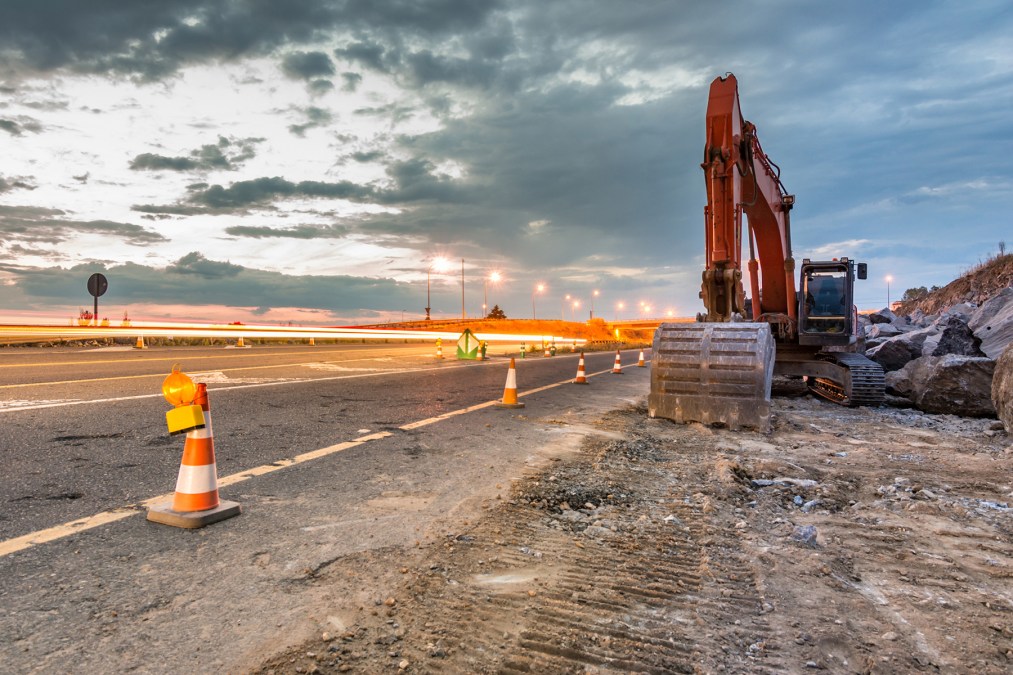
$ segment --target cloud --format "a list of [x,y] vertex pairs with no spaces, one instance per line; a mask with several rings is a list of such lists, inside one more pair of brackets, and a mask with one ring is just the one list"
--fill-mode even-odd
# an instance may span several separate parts
[[135,224],[101,220],[82,221],[65,218],[67,214],[61,210],[41,207],[0,205],[0,240],[33,243],[59,244],[78,234],[94,234],[114,237],[132,246],[147,246],[168,241],[166,237],[154,231]]
[[339,239],[344,237],[351,231],[348,227],[337,225],[308,225],[304,224],[285,228],[275,228],[263,226],[230,226],[225,229],[225,233],[233,236],[259,239],[270,238],[317,239]]
[[[33,268],[0,264],[0,273],[13,280],[12,293],[22,298],[23,306],[15,309],[67,306],[73,308],[85,297],[84,284],[90,273],[101,272],[109,279],[109,292],[102,297],[106,308],[136,303],[155,303],[163,305],[178,305],[185,315],[177,318],[190,319],[201,315],[203,308],[229,307],[246,310],[258,307],[261,314],[272,308],[300,308],[334,313],[341,312],[363,315],[380,311],[399,311],[407,307],[417,307],[420,312],[425,300],[425,281],[410,285],[382,277],[357,277],[341,275],[291,275],[254,269],[207,258],[198,252],[191,252],[164,267],[128,263],[113,265],[90,263],[68,267]],[[438,285],[434,290],[434,308],[442,290]],[[448,293],[447,307],[453,307],[453,294]]]
[[32,190],[36,189],[36,186],[30,182],[30,177],[16,176],[8,177],[0,176],[0,194],[17,189],[23,189]]
[[285,55],[282,60],[282,70],[289,78],[309,80],[319,77],[328,76],[333,76],[335,72],[334,66],[329,55],[323,52],[316,51],[312,52],[305,52],[297,51]]
[[26,116],[18,116],[17,120],[12,119],[0,118],[0,129],[13,136],[22,136],[24,132],[38,133],[42,130],[42,126],[38,121]]
[[310,129],[327,125],[332,121],[333,117],[332,113],[325,109],[313,106],[300,110],[305,116],[307,120],[304,124],[290,125],[288,128],[290,132],[297,136],[301,137],[305,136],[305,132]]
[[255,145],[266,139],[260,138],[247,138],[239,139],[220,136],[216,144],[206,144],[190,152],[188,156],[179,156],[171,157],[150,153],[139,154],[129,163],[129,169],[137,171],[147,170],[154,171],[163,170],[182,171],[234,170],[256,155]]

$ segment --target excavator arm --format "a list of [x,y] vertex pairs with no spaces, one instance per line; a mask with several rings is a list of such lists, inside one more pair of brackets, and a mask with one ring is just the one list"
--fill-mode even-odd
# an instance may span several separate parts
[[762,150],[754,125],[742,118],[735,75],[729,74],[714,80],[711,85],[706,117],[706,141],[703,166],[708,199],[705,208],[706,260],[701,293],[706,311],[704,320],[708,322],[731,322],[733,314],[745,315],[744,291],[742,285],[742,254],[743,214],[748,225],[750,288],[753,320],[765,319],[782,327],[782,336],[792,336],[796,330],[796,309],[795,266],[791,250],[789,216],[794,200],[781,183],[778,169]]

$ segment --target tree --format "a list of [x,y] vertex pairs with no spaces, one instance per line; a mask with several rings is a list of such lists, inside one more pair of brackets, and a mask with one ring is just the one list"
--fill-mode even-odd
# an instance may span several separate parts
[[906,289],[902,297],[902,301],[911,301],[920,299],[928,295],[929,291],[925,286]]
[[492,319],[506,319],[507,317],[503,311],[498,305],[494,305],[485,318]]

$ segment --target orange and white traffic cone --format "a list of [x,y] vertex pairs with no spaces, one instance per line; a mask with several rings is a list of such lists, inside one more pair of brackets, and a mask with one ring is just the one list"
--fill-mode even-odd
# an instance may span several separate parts
[[438,338],[436,345],[436,359],[443,359],[442,345],[442,341]]
[[238,339],[236,347],[239,348],[245,348],[246,346],[244,342],[244,339],[241,335]]
[[239,514],[241,510],[239,503],[219,500],[212,428],[206,384],[198,383],[194,404],[202,406],[205,422],[205,427],[187,433],[182,459],[172,505],[153,505],[148,509],[147,520],[184,528],[198,528]]
[[582,351],[579,356],[578,367],[576,377],[573,384],[589,384],[586,378],[584,355]]
[[310,337],[309,340],[309,346],[315,346],[315,339],[314,337]]
[[138,336],[136,340],[134,348],[137,349],[146,349],[147,347],[144,342],[143,336]]
[[546,343],[543,357],[551,357],[550,348],[548,344]]
[[613,374],[623,374],[622,369],[620,352],[617,348],[614,364],[613,370],[610,372]]
[[495,404],[499,407],[508,408],[522,408],[526,405],[522,402],[518,402],[515,363],[515,359],[511,357],[510,362],[502,401]]
[[645,363],[644,354],[643,350],[641,349],[639,353],[639,359],[637,365],[637,367],[642,367],[640,368],[646,367]]

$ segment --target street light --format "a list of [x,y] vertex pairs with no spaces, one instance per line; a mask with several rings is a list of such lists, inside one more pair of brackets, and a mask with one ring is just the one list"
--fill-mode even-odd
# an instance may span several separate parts
[[575,321],[575,314],[576,310],[580,305],[580,301],[578,300],[574,300],[572,304],[571,315],[571,321]]
[[535,299],[536,293],[540,293],[544,291],[546,287],[543,283],[538,283],[534,289],[532,295],[533,319],[537,319],[536,312],[536,308]]
[[466,319],[465,304],[465,296],[464,281],[465,269],[464,265],[465,261],[462,257],[461,262],[461,279],[462,301],[462,319]]
[[566,304],[571,300],[571,296],[567,293],[561,301],[561,321],[565,321],[565,308]]
[[885,279],[887,286],[887,310],[890,310],[890,284],[893,280],[893,277],[890,275],[886,275]]
[[620,313],[623,308],[624,310],[624,302],[621,301],[616,303],[616,321],[618,321],[620,317]]
[[436,257],[431,262],[427,270],[427,303],[425,309],[426,315],[425,320],[430,321],[431,301],[431,274],[434,268],[435,268],[437,272],[442,271],[446,263],[445,259],[441,257]]
[[599,295],[599,291],[593,289],[590,304],[590,312],[589,317],[592,321],[594,317],[594,298]]

